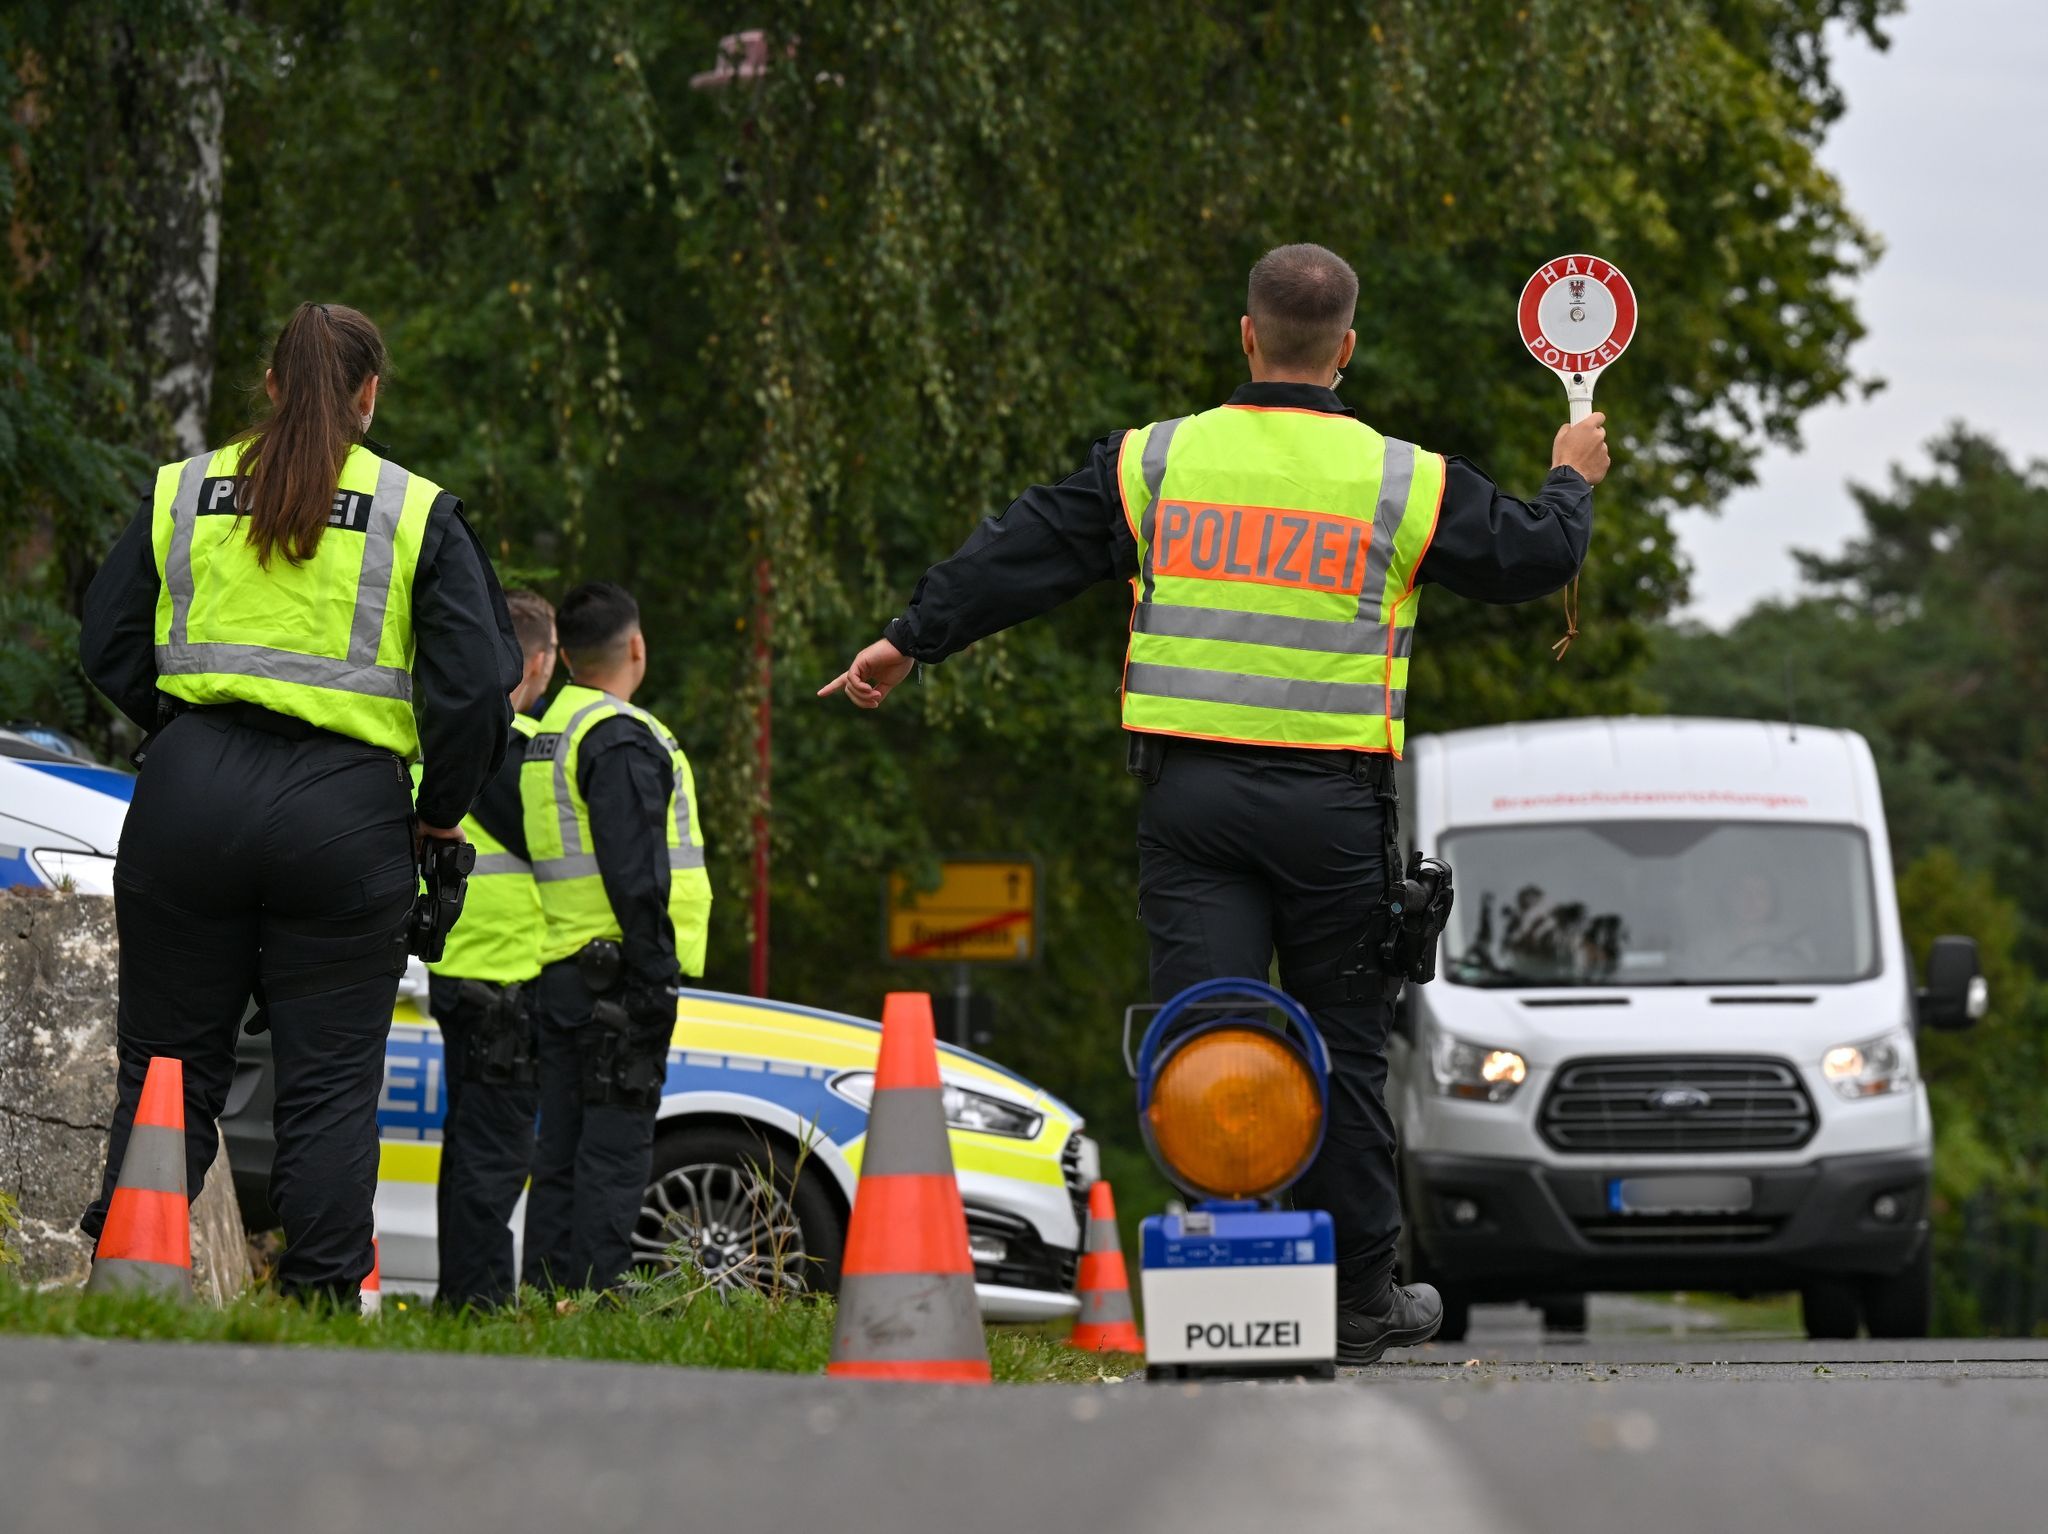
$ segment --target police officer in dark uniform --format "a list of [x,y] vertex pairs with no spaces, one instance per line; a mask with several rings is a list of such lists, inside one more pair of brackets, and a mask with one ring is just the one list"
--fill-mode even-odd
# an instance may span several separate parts
[[1379,435],[1334,392],[1354,349],[1357,279],[1348,264],[1318,245],[1273,249],[1254,266],[1240,332],[1252,379],[1219,408],[1102,438],[1081,470],[1055,485],[1034,487],[922,578],[907,609],[826,688],[872,709],[920,662],[937,662],[991,633],[1047,611],[1100,580],[1130,579],[1135,600],[1123,687],[1123,720],[1144,790],[1139,831],[1141,912],[1150,938],[1155,1000],[1208,978],[1266,975],[1277,949],[1282,985],[1311,1011],[1332,1051],[1331,1105],[1323,1149],[1297,1197],[1334,1215],[1339,1267],[1339,1360],[1358,1364],[1435,1334],[1442,1305],[1429,1285],[1392,1282],[1400,1213],[1392,1123],[1384,1102],[1390,988],[1360,944],[1398,871],[1393,866],[1393,763],[1403,747],[1408,663],[1422,588],[1433,583],[1477,601],[1519,602],[1560,590],[1581,567],[1591,530],[1591,491],[1609,468],[1600,414],[1558,431],[1550,475],[1533,501],[1509,498],[1472,464]]
[[[367,441],[386,353],[375,325],[341,305],[303,304],[281,330],[266,378],[270,413],[231,445],[164,468],[89,589],[80,646],[86,675],[148,734],[114,873],[120,950],[119,1092],[103,1189],[81,1224],[98,1237],[152,1055],[183,1061],[189,1189],[195,1196],[214,1157],[239,1025],[252,992],[265,1008],[275,1047],[277,1152],[270,1189],[287,1237],[278,1277],[288,1294],[326,1293],[351,1306],[369,1269],[379,1151],[375,1108],[416,889],[419,838],[461,839],[457,827],[505,751],[518,652],[492,567],[452,496]],[[425,758],[416,811],[405,763]]]
[[595,582],[571,590],[556,613],[560,648],[573,681],[555,696],[527,748],[521,783],[526,839],[546,922],[537,992],[540,1020],[540,1120],[525,1227],[524,1279],[537,1286],[608,1288],[624,1277],[633,1260],[632,1238],[650,1174],[654,1126],[676,1022],[678,982],[703,973],[711,899],[691,764],[666,725],[630,700],[646,675],[647,647],[634,598],[615,583]]
[[430,973],[429,1007],[443,1038],[445,1103],[437,1194],[438,1302],[449,1308],[504,1304],[518,1285],[509,1220],[526,1184],[532,1160],[538,1104],[537,1030],[532,991],[541,967],[545,922],[525,838],[519,782],[526,741],[538,733],[538,719],[530,714],[557,666],[553,607],[535,592],[514,589],[505,599],[526,664],[512,696],[513,737],[504,759],[461,828],[477,855],[462,913]]

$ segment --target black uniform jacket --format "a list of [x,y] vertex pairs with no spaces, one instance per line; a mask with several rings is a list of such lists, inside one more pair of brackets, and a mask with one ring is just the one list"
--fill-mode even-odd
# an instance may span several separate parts
[[504,759],[492,773],[470,813],[476,822],[510,852],[523,861],[532,861],[525,829],[521,785],[526,737],[514,732],[510,737]]
[[[1097,441],[1086,466],[1057,484],[1029,488],[1001,516],[985,519],[955,554],[925,572],[904,614],[890,622],[884,635],[908,657],[935,663],[989,635],[1051,610],[1096,582],[1130,578],[1139,570],[1135,542],[1123,514],[1116,469],[1123,431]],[[1563,588],[1584,561],[1591,529],[1593,489],[1574,469],[1553,468],[1534,501],[1524,502],[1504,494],[1476,467],[1461,457],[1450,457],[1438,523],[1416,578],[1478,601],[1509,603],[1530,600]],[[1301,409],[1356,416],[1330,388],[1291,383],[1247,383],[1232,395],[1230,404]]]
[[578,750],[578,782],[589,813],[592,846],[608,901],[623,933],[625,984],[629,987],[660,987],[676,984],[679,973],[674,932],[668,906],[670,879],[668,844],[669,808],[676,784],[669,754],[645,723],[627,714],[599,722],[586,733]]
[[[415,636],[414,703],[419,722],[423,771],[416,812],[429,825],[456,827],[506,755],[512,712],[509,697],[523,670],[521,651],[490,559],[462,514],[462,501],[443,491],[429,510],[414,580],[412,603]],[[160,724],[153,634],[160,587],[152,541],[153,497],[147,494],[93,581],[86,597],[80,645],[82,665],[90,681],[147,734]]]

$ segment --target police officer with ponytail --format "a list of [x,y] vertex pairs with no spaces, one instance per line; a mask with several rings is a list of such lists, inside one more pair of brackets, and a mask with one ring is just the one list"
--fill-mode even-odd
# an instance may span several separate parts
[[556,694],[527,748],[521,782],[526,838],[547,925],[539,981],[541,1098],[538,1137],[525,1223],[524,1278],[538,1286],[607,1288],[626,1275],[651,1165],[653,1134],[677,1012],[677,984],[703,973],[711,899],[691,764],[667,726],[631,700],[647,673],[647,644],[634,598],[616,584],[593,581],[566,594],[556,615],[561,652],[573,680]]
[[[310,303],[295,310],[276,341],[265,380],[268,413],[229,445],[165,467],[88,591],[80,649],[87,676],[147,734],[114,874],[120,950],[118,1093],[104,1187],[81,1224],[98,1236],[151,1056],[183,1061],[189,1190],[196,1195],[214,1156],[240,1022],[252,993],[263,1003],[275,1044],[277,1152],[270,1189],[287,1237],[278,1277],[285,1292],[353,1302],[369,1270],[379,1152],[376,1116],[385,1048],[417,888],[420,839],[450,839],[505,752],[519,656],[500,588],[456,497],[390,458],[368,438],[387,358],[378,328],[355,309]],[[416,810],[406,762],[424,760]]]

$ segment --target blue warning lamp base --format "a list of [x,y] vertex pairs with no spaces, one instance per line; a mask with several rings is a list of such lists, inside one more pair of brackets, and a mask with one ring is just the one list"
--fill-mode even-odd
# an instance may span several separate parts
[[1336,1294],[1333,1221],[1325,1211],[1275,1208],[1252,1200],[1214,1200],[1181,1213],[1147,1217],[1140,1225],[1141,1284],[1146,1305],[1147,1380],[1290,1378],[1334,1379]]
[[[1333,1222],[1326,1211],[1278,1208],[1277,1199],[1292,1177],[1258,1198],[1207,1198],[1181,1213],[1149,1217],[1141,1223],[1141,1285],[1146,1310],[1147,1379],[1335,1378],[1336,1290]],[[1306,1170],[1320,1149],[1330,1070],[1329,1053],[1307,1012],[1287,994],[1253,978],[1225,978],[1192,985],[1157,1009],[1131,1063],[1136,1078],[1140,1127],[1148,1147],[1171,1179],[1182,1181],[1158,1150],[1149,1115],[1157,1074],[1175,1050],[1211,1028],[1242,1025],[1247,1008],[1293,1048],[1311,1073],[1318,1102],[1317,1135],[1294,1175]]]

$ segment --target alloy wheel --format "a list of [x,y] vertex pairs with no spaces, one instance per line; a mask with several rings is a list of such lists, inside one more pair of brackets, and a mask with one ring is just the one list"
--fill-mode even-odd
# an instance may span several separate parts
[[635,1265],[673,1272],[679,1256],[687,1259],[718,1292],[794,1293],[807,1289],[807,1255],[801,1226],[785,1194],[757,1169],[718,1162],[695,1162],[661,1172],[648,1187],[633,1237]]

